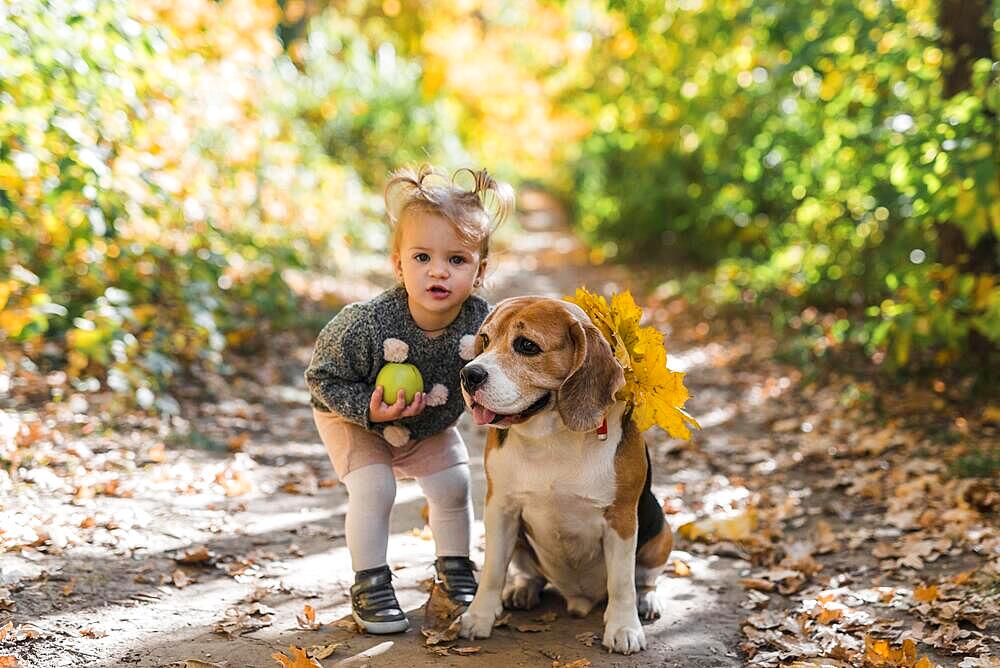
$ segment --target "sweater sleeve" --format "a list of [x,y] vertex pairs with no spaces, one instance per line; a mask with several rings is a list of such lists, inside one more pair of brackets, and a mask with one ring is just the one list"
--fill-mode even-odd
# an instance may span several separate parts
[[364,310],[355,306],[348,306],[341,310],[322,330],[317,340],[310,363],[305,372],[305,379],[313,398],[329,410],[370,431],[373,426],[369,419],[369,401],[375,386],[369,382],[374,358],[372,325]]

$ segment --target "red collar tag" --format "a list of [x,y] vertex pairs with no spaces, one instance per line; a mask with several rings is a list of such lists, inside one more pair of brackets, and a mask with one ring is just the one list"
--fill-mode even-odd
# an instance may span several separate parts
[[597,436],[598,440],[602,441],[607,440],[608,436],[608,432],[607,421],[605,417],[602,422],[600,426],[597,430]]

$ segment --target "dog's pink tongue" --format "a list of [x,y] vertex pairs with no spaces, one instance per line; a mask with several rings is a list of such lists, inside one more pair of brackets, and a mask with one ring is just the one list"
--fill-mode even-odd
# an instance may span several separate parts
[[496,413],[480,405],[476,405],[472,410],[474,422],[478,425],[485,425],[490,423],[495,418]]

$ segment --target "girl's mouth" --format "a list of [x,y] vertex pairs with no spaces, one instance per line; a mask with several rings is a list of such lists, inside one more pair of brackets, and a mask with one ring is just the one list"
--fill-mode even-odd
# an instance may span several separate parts
[[446,288],[442,286],[435,285],[427,289],[427,292],[435,299],[442,300],[447,298],[452,292]]

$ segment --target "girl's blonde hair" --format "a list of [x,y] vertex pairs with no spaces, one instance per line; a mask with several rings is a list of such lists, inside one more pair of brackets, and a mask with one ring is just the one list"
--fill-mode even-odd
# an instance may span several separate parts
[[[398,253],[401,233],[400,221],[407,211],[420,211],[440,215],[450,222],[463,243],[479,246],[481,260],[485,259],[489,251],[489,240],[492,233],[511,213],[514,207],[514,190],[509,184],[495,180],[484,168],[477,171],[466,168],[456,170],[451,177],[429,165],[423,165],[417,169],[406,167],[393,171],[385,188],[384,195],[387,214],[392,228],[391,254]],[[471,189],[460,186],[456,181],[461,175],[468,175],[472,179]]]

